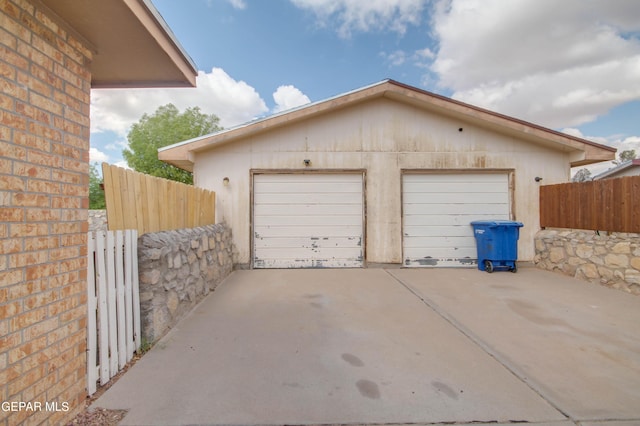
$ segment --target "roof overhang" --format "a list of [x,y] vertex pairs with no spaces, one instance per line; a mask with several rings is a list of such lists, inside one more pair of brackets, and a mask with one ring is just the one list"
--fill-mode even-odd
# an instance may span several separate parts
[[91,66],[92,88],[161,87],[194,87],[197,73],[196,66],[181,46],[162,17],[149,0],[40,0],[40,2],[89,44],[94,53]]
[[391,80],[386,80],[327,100],[310,104],[236,127],[175,144],[159,149],[159,159],[188,171],[192,171],[195,154],[228,143],[269,130],[284,126],[316,116],[382,97],[409,104],[425,110],[455,118],[503,133],[569,153],[571,167],[614,159],[616,149],[559,132],[432,93]]

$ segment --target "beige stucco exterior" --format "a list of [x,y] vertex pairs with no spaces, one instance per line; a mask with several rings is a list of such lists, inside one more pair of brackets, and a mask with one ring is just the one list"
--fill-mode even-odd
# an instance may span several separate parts
[[[534,254],[533,237],[539,228],[538,190],[540,183],[534,179],[541,176],[545,184],[567,182],[570,169],[570,153],[487,129],[481,126],[428,111],[409,104],[382,97],[305,120],[219,145],[193,155],[195,185],[217,191],[217,220],[231,225],[235,247],[235,263],[249,263],[251,240],[251,170],[277,169],[307,171],[346,170],[365,169],[366,231],[366,261],[370,263],[402,263],[401,180],[403,170],[450,170],[461,171],[493,169],[513,172],[513,219],[524,223],[519,244],[520,260],[532,260]],[[224,186],[223,177],[229,177],[229,184]],[[312,161],[308,168],[304,163],[305,159]]]

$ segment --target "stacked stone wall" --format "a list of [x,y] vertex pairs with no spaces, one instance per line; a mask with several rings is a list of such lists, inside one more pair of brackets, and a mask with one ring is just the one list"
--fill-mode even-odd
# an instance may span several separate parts
[[544,269],[561,272],[574,277],[601,284],[635,294],[640,294],[640,234],[616,233],[600,233],[593,231],[558,229],[547,229],[538,232],[535,238],[535,247],[536,253],[534,261],[537,266]]
[[142,336],[148,343],[153,343],[161,337],[226,277],[233,270],[232,255],[231,231],[225,224],[216,224],[203,227],[144,234],[139,238],[138,247]]
[[90,232],[99,231],[107,231],[108,227],[107,222],[107,215],[106,210],[89,210],[88,214],[89,230]]

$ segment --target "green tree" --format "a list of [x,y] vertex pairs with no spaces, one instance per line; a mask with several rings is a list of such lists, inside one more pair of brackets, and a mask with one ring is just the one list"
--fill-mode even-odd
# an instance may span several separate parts
[[202,113],[198,107],[187,108],[182,114],[173,104],[168,104],[158,108],[152,115],[144,114],[138,122],[133,125],[128,135],[129,146],[123,151],[123,155],[129,167],[136,171],[159,177],[190,184],[193,182],[192,174],[188,172],[158,160],[157,150],[162,147],[217,131],[223,129],[218,125],[219,117]]
[[621,164],[627,161],[632,160],[636,158],[636,154],[635,150],[631,149],[632,150],[626,150],[621,152],[618,157],[619,159],[618,161],[614,161],[615,164]]
[[592,176],[591,172],[587,169],[583,168],[577,171],[577,172],[572,179],[573,182],[583,182],[592,180]]
[[101,187],[102,182],[97,170],[96,164],[90,164],[89,187],[89,209],[105,209],[106,207],[104,191]]

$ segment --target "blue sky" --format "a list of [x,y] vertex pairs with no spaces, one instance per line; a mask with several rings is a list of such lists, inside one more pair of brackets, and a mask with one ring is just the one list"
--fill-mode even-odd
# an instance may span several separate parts
[[[154,4],[199,70],[198,89],[93,90],[92,98],[91,160],[121,164],[128,128],[145,113],[153,113],[158,106],[171,102],[183,110],[192,105],[219,116],[224,127],[229,127],[282,110],[331,97],[388,78],[532,122],[623,149],[635,148],[640,154],[640,2],[623,0],[562,0],[366,0],[153,0]],[[594,173],[611,167],[610,163],[593,166]]]

